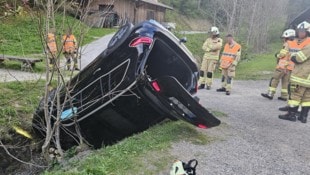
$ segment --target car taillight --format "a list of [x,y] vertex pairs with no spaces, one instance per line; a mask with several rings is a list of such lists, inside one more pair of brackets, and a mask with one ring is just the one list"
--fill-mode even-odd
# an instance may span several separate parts
[[140,44],[151,44],[153,41],[153,39],[148,37],[139,37],[134,39],[130,42],[129,46],[131,47],[135,47]]
[[204,129],[208,129],[206,128],[208,127],[202,124],[198,124],[197,127]]
[[196,94],[198,91],[198,83],[196,83],[195,90]]
[[152,86],[156,92],[160,92],[161,91],[160,87],[157,82],[158,81],[153,81],[151,84]]

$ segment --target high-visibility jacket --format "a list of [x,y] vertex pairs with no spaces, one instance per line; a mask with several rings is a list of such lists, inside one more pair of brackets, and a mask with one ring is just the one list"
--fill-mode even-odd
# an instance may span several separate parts
[[47,44],[48,48],[51,53],[55,53],[57,52],[56,39],[54,34],[52,33],[48,33],[47,38]]
[[224,47],[224,49],[221,58],[221,68],[226,69],[235,61],[238,62],[240,58],[240,53],[241,47],[238,43],[234,42],[232,47],[230,44],[226,43]]
[[[306,39],[300,40],[296,39],[291,41],[287,41],[287,46],[285,46],[286,48],[285,48],[281,50],[279,55],[281,56],[282,55],[281,52],[285,54],[285,52],[287,52],[285,57],[284,57],[280,58],[279,62],[277,68],[280,69],[284,69],[293,70],[295,65],[290,59],[291,57],[295,55],[303,48],[310,43],[310,39],[308,36]],[[287,49],[288,46],[288,53],[286,47]]]
[[293,56],[303,48],[309,44],[310,44],[310,37],[306,37],[305,39],[301,40],[296,39],[291,41],[289,41],[287,42],[289,46],[289,51],[291,54],[291,56]]
[[218,60],[219,58],[220,51],[222,47],[223,43],[222,39],[220,38],[208,38],[204,43],[202,47],[202,48],[205,52],[204,57],[203,55],[203,59],[207,59]]
[[283,48],[280,51],[278,55],[277,53],[277,56],[278,60],[279,58],[278,63],[276,67],[277,69],[288,70],[293,70],[294,68],[294,63],[291,61],[290,60],[291,55],[289,51],[289,41],[287,41],[283,44]]
[[74,35],[70,34],[72,35],[64,35],[62,39],[63,45],[63,50],[64,52],[73,53],[75,50],[76,52],[77,44],[76,39]]
[[303,48],[295,55],[295,59],[298,64],[295,64],[295,67],[291,75],[290,82],[293,84],[299,85],[305,87],[310,88],[310,43]]

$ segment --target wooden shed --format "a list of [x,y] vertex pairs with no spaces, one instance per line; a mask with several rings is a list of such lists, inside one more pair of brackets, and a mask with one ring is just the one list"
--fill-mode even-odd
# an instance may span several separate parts
[[161,3],[156,0],[94,0],[90,2],[88,12],[89,10],[88,16],[85,21],[88,25],[96,27],[110,27],[118,25],[122,25],[127,20],[135,24],[149,19],[153,19],[159,22],[164,22],[166,10],[172,10],[172,7],[166,5]]

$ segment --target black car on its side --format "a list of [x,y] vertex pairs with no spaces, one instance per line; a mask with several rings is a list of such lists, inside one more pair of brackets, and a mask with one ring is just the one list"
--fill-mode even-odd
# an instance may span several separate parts
[[[125,25],[113,36],[106,49],[92,62],[64,86],[53,90],[50,94],[48,100],[48,112],[52,116],[60,116],[61,128],[61,141],[65,148],[75,144],[75,124],[78,124],[81,133],[86,140],[96,148],[100,147],[104,144],[110,144],[138,132],[145,130],[151,126],[162,121],[167,118],[183,120],[201,128],[208,128],[220,125],[220,121],[212,115],[209,111],[199,104],[198,100],[192,96],[197,92],[197,82],[199,75],[197,64],[192,55],[180,40],[168,30],[154,20],[150,20],[141,23],[135,26],[129,23]],[[44,133],[45,124],[44,119],[44,102],[42,100],[34,115],[33,122],[34,129],[38,133]],[[56,94],[60,94],[61,110],[57,115],[56,100]],[[52,124],[56,119],[56,117],[52,117]]]

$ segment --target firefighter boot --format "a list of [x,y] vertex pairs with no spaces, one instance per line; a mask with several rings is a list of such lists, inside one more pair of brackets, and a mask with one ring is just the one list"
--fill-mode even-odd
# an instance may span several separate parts
[[285,101],[287,101],[287,98],[283,97],[278,97],[278,100]]
[[226,92],[226,88],[224,87],[218,89],[215,91],[220,92]]
[[290,106],[283,106],[285,107],[280,107],[279,110],[282,111],[288,111],[289,107]]
[[298,115],[298,120],[302,122],[302,123],[306,123],[307,122],[307,118],[310,107],[302,107],[302,109],[299,116]]
[[201,85],[197,88],[200,89],[204,89],[205,88],[205,84],[199,84]]
[[262,96],[269,99],[270,100],[274,99],[273,98],[273,93],[270,91],[267,92],[269,93],[261,93],[261,97]]
[[288,112],[288,113],[283,115],[279,115],[279,118],[284,120],[295,121],[296,121],[297,112],[298,108],[298,106],[296,107],[289,107]]
[[213,73],[211,72],[207,72],[206,87],[207,90],[210,90],[211,88],[211,87],[213,80]]

